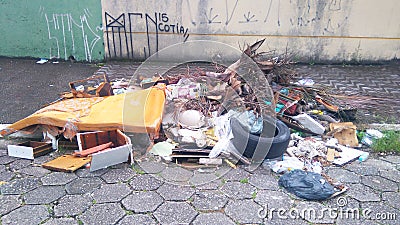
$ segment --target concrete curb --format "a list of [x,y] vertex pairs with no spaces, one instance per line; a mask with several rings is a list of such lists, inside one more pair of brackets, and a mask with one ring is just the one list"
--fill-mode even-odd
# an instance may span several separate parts
[[400,131],[400,124],[382,124],[375,123],[371,124],[363,124],[357,125],[357,128],[370,129],[374,129],[382,131],[383,130],[387,130]]

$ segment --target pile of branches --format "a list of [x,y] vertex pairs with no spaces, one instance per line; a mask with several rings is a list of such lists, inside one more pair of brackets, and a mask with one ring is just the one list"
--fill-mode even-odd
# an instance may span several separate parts
[[[231,87],[223,94],[225,99],[220,107],[216,107],[215,102],[210,102],[203,99],[202,102],[203,106],[201,107],[197,104],[186,104],[186,107],[191,106],[195,109],[202,111],[212,111],[218,108],[222,114],[222,109],[229,110],[229,108],[236,108],[244,105],[247,110],[251,110],[261,115],[266,113],[271,115],[275,113],[273,104],[268,106],[260,102],[259,96],[264,96],[266,99],[273,100],[273,95],[267,87],[274,82],[281,85],[286,85],[290,83],[296,74],[292,67],[294,63],[291,56],[287,52],[282,55],[274,55],[275,51],[265,52],[257,52],[265,41],[265,38],[251,45],[247,45],[240,58],[235,62],[226,68],[222,68],[219,66],[214,67],[216,72],[204,71],[198,68],[195,72],[191,72],[188,67],[187,74],[183,74],[164,77],[171,83],[176,83],[183,78],[190,78],[197,81],[205,82],[209,84],[215,79],[226,83]],[[249,70],[254,70],[254,62],[260,70],[251,73],[246,72]],[[263,84],[263,82],[268,82],[268,84]],[[261,69],[262,75],[260,73]]]
[[247,47],[243,52],[254,61],[263,72],[270,85],[273,82],[284,85],[288,85],[293,79],[297,75],[293,68],[293,64],[296,63],[292,61],[293,55],[288,53],[287,48],[284,54],[278,55],[275,54],[275,51],[261,52],[257,52],[257,51],[265,41],[265,39],[261,39],[263,40],[258,41],[252,45]]

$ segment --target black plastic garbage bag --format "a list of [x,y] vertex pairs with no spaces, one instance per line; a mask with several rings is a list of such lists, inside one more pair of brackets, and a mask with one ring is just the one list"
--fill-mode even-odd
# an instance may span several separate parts
[[326,199],[331,196],[335,192],[334,187],[325,180],[320,174],[312,172],[307,172],[300,170],[294,170],[281,176],[278,183],[289,191],[299,197],[309,200],[322,200]]

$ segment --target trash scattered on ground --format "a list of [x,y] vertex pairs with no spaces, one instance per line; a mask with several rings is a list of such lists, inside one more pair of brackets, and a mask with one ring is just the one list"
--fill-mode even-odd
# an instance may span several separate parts
[[[353,123],[357,109],[341,104],[334,96],[327,93],[326,89],[308,78],[296,81],[296,72],[290,68],[293,63],[290,54],[276,55],[272,52],[256,52],[266,39],[256,42],[245,49],[241,58],[226,68],[216,63],[214,71],[206,71],[199,69],[192,71],[188,68],[186,74],[155,74],[139,75],[133,83],[120,79],[112,81],[105,75],[93,76],[83,80],[69,82],[70,92],[60,93],[60,98],[34,113],[0,131],[2,137],[17,131],[31,132],[38,131],[44,133],[43,142],[31,142],[8,146],[10,156],[32,159],[40,155],[49,154],[54,149],[68,152],[42,165],[46,168],[66,172],[72,172],[84,166],[89,167],[91,172],[124,162],[133,162],[133,157],[141,158],[150,156],[191,169],[201,169],[226,165],[234,169],[240,164],[262,163],[276,173],[282,174],[279,184],[300,197],[312,200],[325,199],[346,191],[347,187],[337,183],[325,174],[324,168],[328,166],[342,166],[357,159],[361,163],[368,159],[369,153],[359,147],[370,146],[385,135],[374,128],[359,132]],[[134,155],[131,140],[125,133],[144,133],[148,134],[152,143],[142,155]],[[246,69],[247,59],[260,69],[261,74],[253,74],[249,77],[242,77],[238,74],[240,69]],[[259,91],[251,88],[255,85],[272,88],[260,90],[264,97],[257,97]],[[47,63],[48,59],[40,59],[37,64]],[[261,79],[268,83],[259,85]],[[123,127],[125,132],[119,131]]]
[[302,170],[304,166],[304,162],[300,161],[297,157],[293,157],[285,156],[282,161],[273,161],[272,163],[270,162],[268,166],[276,173],[282,174],[283,173],[289,172],[297,169]]
[[35,63],[38,64],[44,64],[48,62],[48,60],[44,58],[41,58],[40,60]]
[[339,157],[333,161],[333,164],[337,165],[342,166],[354,160],[355,160],[365,153],[364,151],[359,150],[352,148],[347,147],[338,145],[338,146],[341,151],[340,153],[339,151]]
[[359,158],[358,159],[360,163],[366,161],[368,158],[369,157],[369,153],[367,152],[363,153],[359,156]]
[[87,164],[90,168],[90,172],[128,161],[133,162],[133,158],[131,142],[130,138],[119,130],[114,130],[112,131],[103,131],[91,132],[77,133],[77,137],[78,149],[71,154],[66,154],[42,165],[44,167],[48,169],[64,172],[72,172]]
[[373,129],[366,129],[363,137],[362,138],[361,142],[366,145],[369,146],[371,146],[375,140],[382,138],[384,135],[380,131]]

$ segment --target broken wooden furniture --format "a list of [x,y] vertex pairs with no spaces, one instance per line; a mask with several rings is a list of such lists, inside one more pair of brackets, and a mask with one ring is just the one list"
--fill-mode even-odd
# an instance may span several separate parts
[[33,159],[40,156],[47,154],[53,151],[55,151],[54,150],[51,143],[32,141],[28,141],[15,145],[8,145],[8,155],[14,157],[22,158],[27,159]]
[[114,130],[112,131],[102,131],[92,132],[78,133],[77,136],[78,144],[80,152],[84,152],[86,150],[101,146],[107,147],[92,154],[91,155],[91,159],[90,172],[95,171],[99,169],[106,168],[110,166],[129,161],[132,163],[133,161],[133,157],[131,139],[119,130]]
[[73,172],[85,165],[90,163],[90,172],[128,161],[133,162],[132,146],[130,138],[119,130],[115,130],[111,131],[102,131],[78,133],[77,136],[79,150],[71,154],[63,155],[42,165],[45,168],[52,170],[64,172]]

